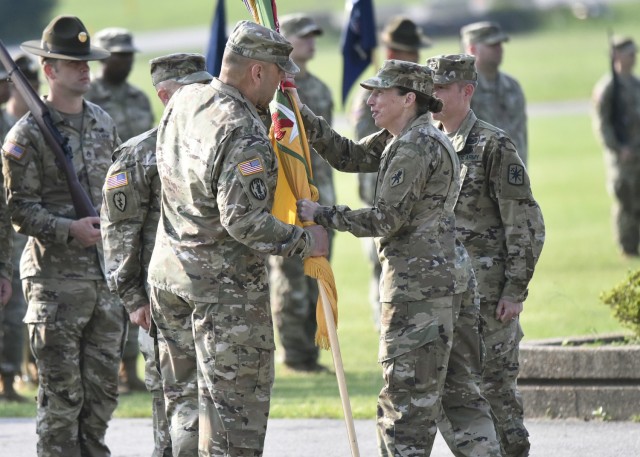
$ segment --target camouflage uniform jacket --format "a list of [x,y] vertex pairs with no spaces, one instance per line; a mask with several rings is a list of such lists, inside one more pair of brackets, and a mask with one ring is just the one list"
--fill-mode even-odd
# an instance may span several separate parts
[[145,287],[148,268],[155,242],[157,227],[160,215],[160,180],[157,173],[156,152],[157,127],[123,143],[114,153],[115,160],[109,169],[107,183],[103,190],[103,204],[101,214],[101,229],[103,241],[106,274],[109,288],[120,297],[129,313],[150,302]]
[[456,155],[446,137],[431,125],[429,114],[418,117],[394,139],[389,141],[390,135],[385,129],[356,143],[335,133],[323,119],[316,116],[305,106],[302,110],[311,143],[318,152],[338,170],[349,172],[373,171],[379,168],[377,187],[378,191],[373,207],[354,210],[342,205],[328,207],[320,214],[316,214],[316,222],[327,227],[349,232],[358,237],[374,237],[382,267],[380,302],[395,302],[418,301],[461,293],[468,289],[472,276],[470,258],[456,238],[454,208],[461,185],[460,166]]
[[124,141],[143,133],[154,127],[154,119],[149,98],[139,89],[126,82],[118,86],[108,85],[101,77],[92,81],[90,91],[85,95],[85,99],[98,105],[108,113],[115,121],[120,139]]
[[[19,120],[6,137],[3,147],[3,168],[12,222],[18,232],[30,236],[21,263],[21,277],[96,279],[103,279],[99,252],[102,248],[84,248],[69,235],[69,229],[76,216],[64,174],[58,168],[55,157],[47,145],[33,117],[29,115]],[[99,213],[102,200],[101,192],[110,162],[111,153],[119,144],[115,124],[108,114],[94,104],[85,101],[82,119],[82,132],[78,132],[53,107],[49,106],[53,123],[67,139],[72,152],[72,162],[80,181]]]
[[[332,124],[332,119],[333,103],[331,93],[328,87],[320,80],[308,71],[304,76],[296,75],[295,82],[302,103],[307,105],[316,115],[321,116],[330,124]],[[313,174],[314,182],[320,193],[320,203],[324,205],[332,205],[336,203],[335,192],[333,182],[333,168],[325,161],[311,148],[311,163]]]
[[535,265],[540,255],[545,237],[545,229],[541,210],[532,195],[528,174],[512,142],[503,131],[481,120],[470,110],[451,142],[458,154],[461,164],[468,168],[455,210],[458,235],[471,256],[478,284],[478,289],[481,299],[496,303],[502,297],[509,297],[518,302],[524,301],[527,295],[527,286],[533,275]]
[[4,140],[4,139],[11,128],[16,122],[17,120],[4,109],[0,109],[0,139]]
[[[358,92],[353,104],[354,107],[351,115],[355,130],[355,138],[359,140],[380,130],[375,124],[372,116],[370,107],[366,104],[371,92],[371,91],[361,88]],[[366,204],[372,206],[374,200],[376,179],[377,177],[375,173],[362,173],[358,175],[358,187],[360,199]]]
[[528,139],[527,126],[526,103],[523,91],[516,79],[500,71],[495,82],[489,82],[478,73],[478,84],[471,101],[471,107],[478,118],[505,131],[515,144],[518,154],[526,166],[528,158]]
[[[613,77],[609,74],[599,80],[594,89],[593,96],[593,102],[595,109],[593,120],[593,126],[595,133],[607,150],[615,156],[619,153],[621,144],[616,136],[612,122],[613,96]],[[617,104],[622,122],[626,125],[627,143],[637,155],[636,161],[640,162],[640,80],[634,76],[627,78],[619,77],[619,93]]]
[[271,214],[278,167],[265,125],[253,105],[236,89],[215,78],[210,85],[196,84],[184,87],[174,95],[165,110],[158,132],[157,163],[162,186],[161,213],[156,243],[149,269],[149,282],[156,287],[176,294],[187,300],[217,303],[267,302],[269,297],[266,264],[266,255],[308,255],[311,244],[302,228],[282,223]]
[[0,195],[0,277],[10,280],[12,279],[13,268],[12,261],[13,237],[13,230],[11,226],[10,217],[6,202],[2,176],[0,176],[0,191],[2,191],[2,195]]

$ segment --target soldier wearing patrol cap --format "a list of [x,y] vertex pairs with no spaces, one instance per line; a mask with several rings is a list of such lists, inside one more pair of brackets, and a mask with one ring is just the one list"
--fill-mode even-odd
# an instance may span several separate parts
[[[376,197],[372,207],[354,210],[342,205],[327,207],[305,199],[298,202],[298,213],[302,221],[313,221],[326,227],[349,232],[358,237],[374,237],[382,267],[380,291],[382,306],[379,356],[385,384],[379,395],[377,424],[379,456],[430,455],[438,422],[442,417],[441,400],[446,389],[464,389],[466,403],[443,410],[450,421],[443,429],[451,445],[454,433],[469,441],[464,445],[452,446],[457,455],[478,455],[499,457],[499,446],[492,425],[489,406],[479,392],[476,373],[471,372],[465,357],[480,362],[481,352],[478,334],[479,316],[475,299],[475,283],[470,260],[464,248],[456,238],[454,208],[461,182],[460,166],[456,155],[446,137],[431,124],[430,113],[439,112],[443,104],[432,96],[433,82],[428,68],[412,62],[387,59],[376,76],[360,84],[371,93],[368,102],[379,132],[355,143],[339,135],[304,105],[301,110],[310,143],[336,169],[352,172],[378,172]],[[457,328],[463,325],[475,328],[476,344],[457,345]],[[451,350],[466,347],[469,354]]]
[[[318,363],[319,351],[315,344],[316,320],[316,304],[318,295],[317,280],[305,276],[300,258],[286,258],[279,256],[272,256],[269,260],[269,276],[272,308],[282,348],[282,360],[289,369],[306,372],[326,372],[326,368]],[[322,28],[309,16],[302,14],[292,14],[280,17],[280,31],[285,38],[290,41],[293,47],[291,58],[300,69],[295,81],[301,98],[314,112],[323,117],[331,124],[333,107],[332,95],[328,87],[307,69],[307,64],[315,55],[315,39],[323,33]],[[311,148],[311,161],[315,185],[319,191],[321,203],[325,205],[335,205],[335,192],[333,182],[333,169]]]
[[[278,33],[252,22],[242,21],[235,28],[227,41],[220,76],[207,85],[192,84],[179,90],[168,104],[158,131],[157,167],[162,189],[160,221],[148,275],[153,318],[158,328],[161,367],[174,457],[194,456],[262,455],[273,381],[274,340],[266,267],[267,255],[302,256],[326,255],[328,251],[327,231],[318,226],[303,229],[280,221],[271,214],[278,166],[265,126],[256,109],[267,107],[285,73],[296,73],[299,69],[289,57],[293,46]],[[181,418],[198,416],[193,405],[200,405],[199,427],[180,427]]]
[[[450,139],[462,164],[467,170],[455,209],[457,232],[471,257],[478,284],[480,310],[483,320],[482,334],[487,352],[482,370],[482,392],[490,403],[503,450],[503,455],[513,457],[528,456],[529,448],[528,434],[523,422],[524,417],[522,401],[517,389],[519,343],[523,335],[519,320],[527,294],[527,288],[544,243],[545,229],[541,211],[532,194],[528,175],[512,141],[503,131],[477,118],[470,106],[477,80],[473,55],[442,55],[428,59],[427,64],[434,73],[434,94],[444,102],[443,110],[433,116],[439,127]],[[453,389],[445,397],[443,403],[460,401],[465,396]],[[476,371],[481,367],[473,365],[471,370]]]
[[593,130],[605,149],[605,161],[607,169],[607,188],[614,198],[613,217],[617,240],[623,255],[630,257],[638,257],[640,242],[640,200],[638,196],[640,192],[640,108],[640,80],[633,72],[636,63],[637,47],[632,37],[614,36],[611,43],[612,72],[602,77],[595,86],[592,98],[594,106],[593,119]]
[[[161,376],[156,355],[157,343],[155,324],[151,318],[150,303],[146,286],[147,271],[154,245],[160,211],[160,180],[157,173],[156,152],[157,127],[125,142],[114,153],[115,161],[110,167],[103,193],[103,204],[101,214],[101,224],[107,279],[110,289],[121,297],[132,323],[141,326],[138,339],[141,351],[145,359],[145,383],[152,396],[154,435],[154,457],[172,457],[172,447],[166,415]],[[177,53],[156,58],[150,61],[151,80],[162,103],[166,105],[175,92],[185,85],[197,83],[206,84],[213,78],[206,70],[204,55]],[[182,415],[182,423],[173,425],[179,427],[197,427],[198,404],[192,404],[192,419]],[[185,335],[174,335],[175,339]],[[191,329],[183,329],[189,333]]]
[[[39,385],[37,401],[37,451],[39,456],[109,456],[110,452],[104,440],[108,422],[117,404],[117,376],[125,329],[125,314],[120,300],[108,290],[102,268],[99,217],[77,218],[69,191],[52,153],[32,115],[26,115],[9,131],[2,148],[3,168],[13,226],[21,233],[30,236],[22,258],[20,271],[28,307],[24,321],[28,325],[31,347],[37,362]],[[71,159],[79,180],[98,212],[102,202],[101,191],[111,160],[111,153],[119,144],[115,123],[101,108],[82,99],[90,84],[88,61],[106,58],[110,52],[91,45],[91,38],[82,22],[74,16],[57,16],[45,28],[41,40],[27,41],[20,46],[23,50],[40,57],[42,71],[50,87],[45,100],[55,126],[67,140],[71,153]]]
[[471,107],[478,118],[506,131],[516,147],[518,153],[526,167],[528,161],[528,138],[525,96],[521,87],[517,80],[511,76],[499,70],[503,57],[503,43],[509,41],[509,37],[496,22],[483,21],[470,24],[462,27],[460,32],[463,50],[466,54],[475,55],[478,78],[477,86],[471,103]]
[[[420,49],[431,47],[431,41],[417,24],[407,17],[398,16],[391,19],[381,33],[381,41],[385,49],[385,60],[399,60],[418,63]],[[351,120],[355,130],[355,138],[359,140],[379,130],[375,124],[367,101],[370,94],[368,90],[361,89],[357,94],[352,106]],[[379,288],[381,267],[373,240],[365,237],[362,241],[371,264],[371,273],[369,291],[369,298],[372,309],[375,328],[380,329],[380,311]],[[362,203],[369,206],[373,205],[376,188],[376,173],[359,173],[358,178],[358,191]]]

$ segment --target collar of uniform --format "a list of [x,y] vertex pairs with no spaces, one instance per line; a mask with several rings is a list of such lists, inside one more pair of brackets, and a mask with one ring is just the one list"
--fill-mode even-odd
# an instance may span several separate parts
[[455,135],[451,138],[451,142],[453,146],[456,153],[460,153],[464,148],[466,144],[467,139],[471,131],[477,120],[475,113],[470,109],[465,118],[462,122]]
[[224,83],[215,76],[210,83],[210,84],[214,89],[223,93],[227,95],[237,99],[246,105],[249,109],[254,117],[259,120],[262,125],[264,125],[260,117],[254,104],[249,101],[239,90],[234,87]]
[[402,137],[405,133],[414,127],[424,124],[431,124],[431,118],[430,113],[426,113],[422,115],[415,118],[404,127],[397,137],[398,138]]

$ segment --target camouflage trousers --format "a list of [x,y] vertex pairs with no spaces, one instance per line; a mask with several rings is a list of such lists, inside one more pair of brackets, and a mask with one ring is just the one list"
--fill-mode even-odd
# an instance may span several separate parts
[[282,362],[296,364],[313,363],[318,361],[319,351],[315,343],[315,333],[317,328],[316,317],[316,307],[318,295],[318,288],[316,279],[305,276],[302,259],[298,257],[285,258],[280,256],[270,256],[269,261],[269,271],[270,293],[273,310],[273,316],[283,351]]
[[37,451],[39,457],[50,457],[111,456],[104,440],[109,420],[117,405],[117,391],[118,367],[123,349],[125,334],[126,313],[119,299],[110,293],[104,280],[80,280],[29,278],[24,281],[25,296],[28,303],[28,310],[24,320],[28,325],[31,349],[35,357],[38,370],[39,386],[37,401]]
[[607,186],[609,191],[615,199],[612,211],[614,224],[618,243],[622,251],[627,254],[638,255],[640,244],[640,203],[637,198],[640,191],[640,164],[633,162],[622,165],[617,163],[614,154],[607,154],[608,180]]
[[141,327],[138,334],[138,343],[145,362],[145,383],[147,390],[152,394],[152,409],[154,440],[154,449],[152,457],[172,457],[171,439],[165,409],[164,397],[158,359],[158,349],[155,325],[153,323],[149,333]]
[[[262,455],[270,403],[270,395],[274,377],[274,341],[270,307],[268,303],[245,304],[209,303],[187,301],[172,293],[152,287],[150,293],[153,317],[159,332],[160,365],[173,447],[173,457],[183,456],[254,457]],[[193,451],[194,437],[198,444]],[[189,444],[190,450],[181,447]]]
[[495,318],[496,302],[488,303],[483,300],[481,304],[481,312],[484,326],[482,331],[487,353],[484,366],[482,382],[482,392],[490,403],[495,424],[501,442],[504,457],[525,457],[529,455],[530,444],[528,438],[529,434],[524,425],[524,415],[522,398],[517,388],[517,379],[519,372],[519,343],[523,336],[522,330],[518,319],[505,323],[501,322]]
[[480,304],[475,292],[475,287],[466,292],[455,296],[453,305],[454,319],[453,343],[448,363],[444,392],[442,397],[443,417],[437,425],[453,454],[458,457],[501,457],[501,451],[492,416],[490,404],[481,393],[481,380],[485,351],[480,332]]
[[378,397],[377,418],[377,437],[380,457],[415,456],[426,456],[430,454],[437,430],[437,420],[443,416],[441,402],[452,344],[454,323],[454,296],[449,296],[420,302],[382,303],[380,344],[378,361],[382,364],[384,385]]

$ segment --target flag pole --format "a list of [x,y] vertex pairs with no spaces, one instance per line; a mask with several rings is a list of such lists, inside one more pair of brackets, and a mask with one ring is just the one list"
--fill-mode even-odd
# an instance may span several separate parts
[[334,317],[328,295],[321,281],[317,280],[327,327],[327,331],[329,338],[336,376],[338,384],[343,410],[351,451],[352,457],[360,457],[351,408],[349,399],[340,348],[334,321]]

